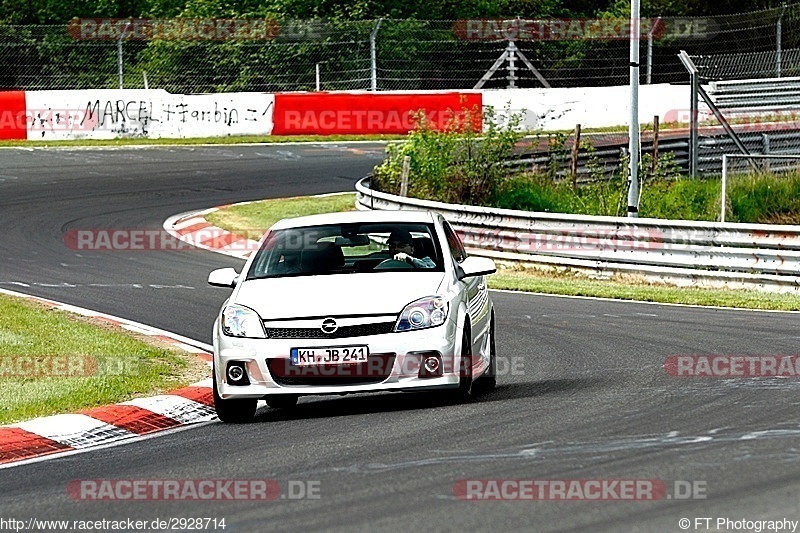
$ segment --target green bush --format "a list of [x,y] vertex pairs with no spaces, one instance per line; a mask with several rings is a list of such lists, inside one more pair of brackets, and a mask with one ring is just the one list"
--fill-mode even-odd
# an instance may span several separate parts
[[559,183],[545,175],[529,174],[510,178],[502,184],[493,203],[495,207],[520,210],[544,212],[571,212],[572,204],[569,200],[569,186],[564,182]]
[[489,109],[484,112],[483,120],[486,127],[482,133],[469,125],[475,123],[480,110],[474,109],[461,115],[456,115],[443,131],[437,131],[425,122],[423,111],[417,114],[417,127],[404,142],[389,145],[387,159],[373,170],[372,186],[378,190],[399,194],[400,190],[404,157],[409,156],[408,196],[412,197],[473,205],[487,205],[495,199],[503,181],[511,175],[511,170],[501,163],[512,155],[515,145],[524,135],[516,130],[520,120],[520,115],[512,115],[507,124],[499,125],[493,110]]
[[[599,160],[591,157],[593,146],[582,143],[581,149],[590,153],[588,167],[590,182],[573,186],[556,164],[522,173],[509,169],[503,162],[511,157],[522,134],[516,130],[521,118],[513,115],[506,126],[500,126],[492,109],[483,116],[487,130],[482,134],[466,127],[472,120],[471,115],[452,122],[444,131],[437,131],[425,124],[420,113],[419,126],[405,141],[388,146],[388,158],[373,171],[372,188],[399,195],[404,157],[409,156],[408,196],[467,205],[478,205],[527,211],[615,216],[625,216],[628,189],[626,160],[621,160],[617,171],[608,179]],[[639,206],[639,217],[712,221],[719,220],[721,186],[719,177],[692,179],[683,177],[672,153],[661,154],[657,170],[652,173],[649,154],[643,154]],[[732,178],[729,183],[727,222],[800,224],[800,171],[782,174],[754,173]],[[547,139],[552,160],[566,157],[566,134],[550,134]]]
[[674,180],[655,180],[648,183],[643,190],[639,208],[640,216],[645,217],[691,220],[701,220],[712,221],[718,219],[720,211],[720,179],[697,179],[681,178]]
[[729,180],[727,193],[729,209],[726,220],[734,222],[746,222],[797,224],[800,219],[800,172],[796,171],[789,174],[779,175],[763,173],[755,173],[742,177],[735,177]]

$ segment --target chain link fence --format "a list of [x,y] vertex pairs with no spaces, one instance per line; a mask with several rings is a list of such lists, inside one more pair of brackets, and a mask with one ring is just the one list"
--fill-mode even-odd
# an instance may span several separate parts
[[[697,79],[692,85],[697,103],[697,118],[693,124],[691,106],[672,115],[682,122],[690,122],[690,144],[692,148],[690,174],[719,174],[722,170],[722,154],[761,155],[800,154],[800,48],[768,52],[752,52],[736,54],[711,54],[687,57],[687,69]],[[771,172],[781,172],[797,168],[793,165],[780,165],[771,159]],[[747,158],[734,160],[735,164],[749,166],[751,161]]]
[[[195,19],[169,21],[185,29],[160,38],[140,36],[135,27],[140,21],[118,21],[103,31],[99,25],[87,35],[77,23],[55,26],[0,26],[0,89],[156,88],[185,93],[247,91],[472,89],[485,77],[483,88],[622,85],[629,81],[627,20],[459,21],[384,20],[335,23],[321,20],[271,21],[276,31],[256,38],[203,38]],[[733,75],[787,75],[800,74],[800,4],[738,15],[698,18],[668,18],[643,20],[641,41],[642,83],[686,83],[687,73],[676,57],[681,48],[696,56],[711,54],[743,55],[729,64],[716,56],[702,63],[709,79],[728,79]],[[506,55],[512,41],[517,54]]]

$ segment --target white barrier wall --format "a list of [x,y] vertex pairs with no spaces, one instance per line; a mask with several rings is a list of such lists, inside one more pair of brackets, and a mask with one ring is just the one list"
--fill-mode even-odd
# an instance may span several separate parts
[[[483,106],[493,106],[498,115],[498,122],[502,124],[508,120],[508,113],[523,113],[522,128],[528,130],[570,130],[580,123],[583,128],[593,128],[625,125],[629,123],[630,107],[630,90],[628,86],[601,87],[483,90]],[[639,97],[639,123],[650,123],[657,114],[662,121],[668,112],[689,109],[690,89],[688,85],[657,84],[640,86]]]
[[[18,110],[10,112],[11,120],[3,128],[10,127],[16,131],[2,138],[25,138],[29,140],[104,139],[127,137],[176,138],[239,135],[271,135],[274,125],[276,100],[284,115],[298,106],[307,107],[309,103],[294,102],[298,93],[269,94],[261,93],[225,93],[198,95],[170,94],[163,90],[107,90],[25,91],[23,103]],[[500,124],[508,120],[508,113],[524,112],[523,128],[529,130],[569,130],[579,123],[585,128],[627,125],[629,112],[629,88],[625,86],[609,87],[494,90],[477,91],[478,105],[495,107]],[[640,86],[639,123],[649,123],[654,116],[682,116],[679,111],[689,108],[689,86],[661,84]],[[382,98],[399,97],[397,105],[407,109],[421,98],[445,93],[433,91],[421,92],[367,93],[361,99],[356,92],[322,93],[312,101],[324,110],[329,104],[334,112],[357,107],[362,114],[369,112],[377,94]],[[305,131],[304,133],[332,133],[325,131]],[[357,129],[351,133],[369,133]]]
[[83,138],[102,139],[133,137],[164,138],[178,138],[238,135],[270,135],[273,123],[274,94],[256,93],[224,93],[201,95],[171,94],[163,90],[73,90],[69,91],[27,91],[25,95],[28,125],[27,138],[33,140],[79,139]]

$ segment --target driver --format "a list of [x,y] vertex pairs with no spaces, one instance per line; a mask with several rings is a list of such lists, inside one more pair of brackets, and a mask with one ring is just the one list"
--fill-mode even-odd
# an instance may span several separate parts
[[429,257],[418,258],[413,257],[414,251],[413,239],[409,231],[402,229],[397,229],[392,231],[388,239],[388,243],[389,251],[394,260],[406,262],[417,268],[435,268],[435,262]]

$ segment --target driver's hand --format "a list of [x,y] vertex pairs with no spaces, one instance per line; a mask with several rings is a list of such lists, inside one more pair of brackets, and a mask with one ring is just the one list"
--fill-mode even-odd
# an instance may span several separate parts
[[403,252],[399,252],[393,256],[393,259],[397,261],[407,262],[411,262],[410,261],[411,256]]

